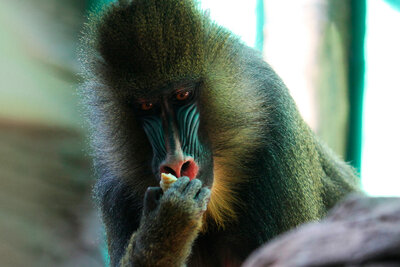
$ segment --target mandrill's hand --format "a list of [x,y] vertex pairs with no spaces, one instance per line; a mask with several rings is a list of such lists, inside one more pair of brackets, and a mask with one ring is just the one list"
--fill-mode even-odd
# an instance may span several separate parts
[[[148,216],[150,213],[159,212],[163,213],[171,208],[175,211],[172,213],[180,212],[182,216],[188,216],[196,218],[200,218],[202,214],[206,211],[210,195],[210,190],[206,188],[202,188],[202,182],[197,179],[190,181],[188,177],[180,177],[164,194],[160,187],[151,187],[147,190],[144,201],[144,216]],[[164,216],[168,214],[158,214]]]
[[[143,213],[139,229],[136,233],[134,238],[135,244],[134,258],[139,259],[146,259],[146,264],[149,264],[149,258],[154,266],[181,266],[185,262],[175,262],[179,259],[186,259],[190,253],[190,249],[193,242],[197,236],[201,226],[203,213],[206,211],[208,202],[210,197],[210,190],[202,186],[202,182],[197,179],[190,181],[188,177],[183,177],[178,179],[164,194],[160,187],[149,187],[145,195]],[[140,264],[140,262],[135,263]]]

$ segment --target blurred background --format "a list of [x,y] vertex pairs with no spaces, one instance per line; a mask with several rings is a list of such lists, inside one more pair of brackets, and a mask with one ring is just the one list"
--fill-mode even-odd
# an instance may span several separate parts
[[[108,0],[67,1],[49,0],[0,0],[0,258],[1,266],[104,266],[106,262],[104,235],[99,217],[91,197],[91,188],[94,182],[88,150],[86,127],[81,114],[76,89],[80,79],[76,53],[80,31],[89,10],[108,2]],[[344,159],[358,170],[365,191],[371,195],[400,196],[400,175],[397,169],[400,147],[400,106],[398,102],[400,98],[400,0],[202,0],[202,9],[208,10],[212,18],[230,29],[249,45],[258,49],[287,84],[303,116],[318,135]]]

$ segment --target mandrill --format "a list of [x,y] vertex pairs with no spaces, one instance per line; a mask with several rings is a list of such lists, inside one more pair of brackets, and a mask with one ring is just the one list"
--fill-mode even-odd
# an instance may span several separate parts
[[[279,234],[306,222],[321,219],[331,207],[349,193],[358,190],[358,180],[352,169],[331,152],[314,134],[302,119],[285,85],[258,52],[248,47],[229,31],[213,22],[193,0],[120,0],[90,17],[84,31],[80,58],[85,79],[81,89],[91,128],[95,170],[98,178],[94,191],[106,229],[111,266],[239,266],[252,251]],[[162,174],[178,179],[164,191],[159,187]]]

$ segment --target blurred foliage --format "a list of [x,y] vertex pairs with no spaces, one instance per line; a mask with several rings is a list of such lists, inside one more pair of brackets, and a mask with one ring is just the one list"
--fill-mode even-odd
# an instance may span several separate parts
[[57,128],[25,124],[25,125],[1,122],[0,127],[0,200],[0,257],[1,265],[9,267],[22,266],[102,266],[102,256],[99,248],[102,243],[100,221],[91,203],[91,176],[89,160],[82,154],[82,137],[79,133],[63,128]]
[[27,0],[11,1],[0,0],[0,31],[2,36],[0,40],[0,116],[21,121],[34,121],[48,124],[59,125],[78,126],[81,120],[77,106],[77,98],[74,94],[77,81],[78,66],[75,54],[81,26],[84,20],[85,6],[81,1],[67,1],[43,0],[31,1]]
[[93,182],[93,177],[88,156],[83,124],[76,92],[79,78],[76,74],[79,70],[76,53],[80,31],[86,15],[86,2],[76,0],[64,1],[52,0],[0,0],[0,216],[0,259],[2,266],[104,266],[100,248],[103,242],[100,221],[91,199],[91,189]]

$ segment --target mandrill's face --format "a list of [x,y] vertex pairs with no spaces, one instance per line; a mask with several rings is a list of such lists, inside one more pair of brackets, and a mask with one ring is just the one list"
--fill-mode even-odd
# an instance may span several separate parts
[[196,178],[202,180],[203,184],[210,186],[213,178],[213,163],[211,150],[208,145],[207,137],[201,134],[200,127],[201,120],[199,108],[199,97],[202,85],[201,82],[181,82],[162,88],[158,95],[139,97],[134,101],[134,109],[142,128],[146,134],[153,150],[152,168],[153,172],[157,179],[160,179],[161,173],[168,173],[178,177],[188,176],[191,180]]

